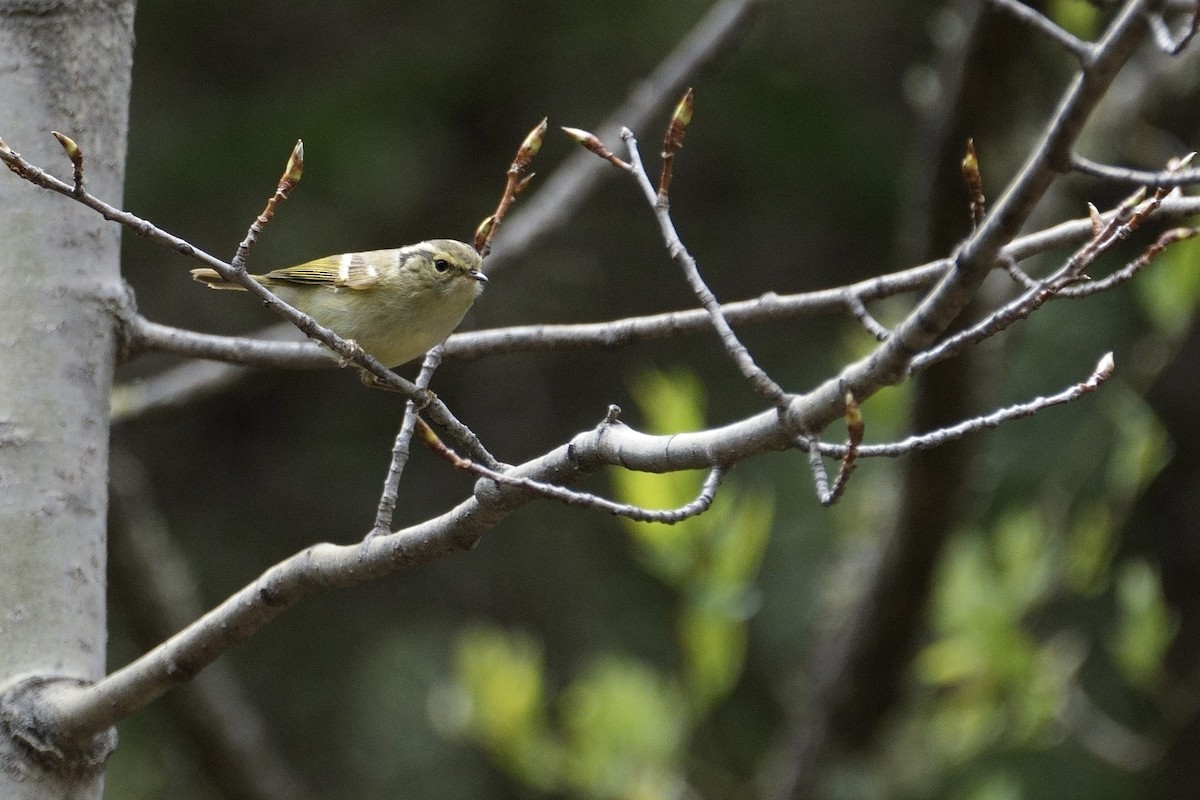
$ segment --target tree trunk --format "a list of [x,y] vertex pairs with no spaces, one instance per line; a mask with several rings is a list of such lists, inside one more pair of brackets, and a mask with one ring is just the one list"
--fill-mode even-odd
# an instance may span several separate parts
[[[119,270],[119,229],[93,212],[5,173],[0,180],[0,549],[0,797],[22,800],[101,797],[103,765],[114,740],[107,735],[97,747],[80,749],[60,742],[28,701],[58,680],[91,681],[104,675],[106,642],[105,577],[109,390],[119,342],[116,313],[125,296]],[[72,167],[50,130],[70,135],[82,149],[88,190],[118,205],[121,201],[132,51],[133,0],[0,0],[0,137],[35,163],[63,166],[55,172],[69,180]]]

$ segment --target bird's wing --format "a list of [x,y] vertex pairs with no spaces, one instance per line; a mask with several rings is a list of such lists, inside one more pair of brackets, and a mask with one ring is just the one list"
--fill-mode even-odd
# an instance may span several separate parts
[[383,270],[375,264],[371,253],[349,253],[321,258],[301,264],[273,271],[262,276],[264,284],[278,283],[364,290],[376,287],[380,282]]

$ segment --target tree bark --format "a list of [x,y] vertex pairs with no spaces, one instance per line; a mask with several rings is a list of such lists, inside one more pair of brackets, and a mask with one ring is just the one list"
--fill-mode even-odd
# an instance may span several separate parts
[[[24,800],[101,797],[103,764],[116,739],[110,734],[90,743],[62,742],[55,736],[53,721],[38,713],[37,698],[60,682],[89,682],[104,675],[106,642],[105,573],[108,446],[108,397],[120,339],[116,311],[127,300],[119,272],[119,229],[92,212],[7,174],[0,176],[0,466],[0,722],[0,797]],[[63,165],[59,175],[71,176],[71,164],[49,131],[57,130],[73,138],[83,151],[86,186],[97,194],[119,204],[123,179],[133,38],[134,0],[0,0],[0,137],[36,162]]]

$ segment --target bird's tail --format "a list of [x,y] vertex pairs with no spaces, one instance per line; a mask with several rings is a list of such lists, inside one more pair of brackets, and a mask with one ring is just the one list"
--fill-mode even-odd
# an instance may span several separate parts
[[224,290],[233,290],[244,291],[245,287],[228,281],[215,270],[208,268],[199,268],[191,270],[193,279],[213,289]]

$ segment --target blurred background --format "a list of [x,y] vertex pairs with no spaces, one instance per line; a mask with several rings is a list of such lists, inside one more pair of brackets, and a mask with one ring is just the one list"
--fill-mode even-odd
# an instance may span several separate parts
[[[1056,302],[973,355],[866,403],[867,440],[878,443],[1054,391],[1084,378],[1102,353],[1115,350],[1118,376],[1098,394],[925,456],[861,465],[839,507],[821,509],[800,453],[766,455],[736,468],[711,513],[675,527],[624,524],[601,514],[538,501],[503,522],[476,548],[361,588],[316,594],[218,662],[260,717],[237,724],[291,789],[271,796],[210,745],[179,697],[126,720],[107,784],[112,800],[282,797],[595,798],[1183,798],[1197,783],[1197,533],[1195,521],[1198,248],[1181,244],[1130,285],[1084,303]],[[611,169],[563,225],[509,256],[505,239],[555,170],[579,149],[557,126],[596,129],[708,13],[709,1],[442,3],[140,1],[125,208],[227,260],[271,193],[296,138],[305,140],[305,178],[252,250],[254,273],[337,252],[392,247],[434,237],[468,238],[497,202],[515,146],[544,115],[551,124],[532,185],[495,241],[496,272],[462,329],[610,319],[695,306],[634,184]],[[732,300],[837,286],[946,255],[970,226],[958,165],[967,135],[975,138],[989,199],[1016,170],[1073,71],[1071,58],[1043,39],[972,2],[832,3],[764,1],[695,75],[696,111],[671,187],[675,223],[718,298]],[[129,520],[162,531],[185,561],[198,608],[210,608],[278,561],[314,542],[355,543],[370,529],[404,403],[363,388],[354,370],[246,371],[222,391],[121,423],[114,431],[114,472]],[[709,334],[612,350],[507,355],[443,365],[433,388],[503,462],[520,463],[595,425],[614,402],[634,427],[667,433],[737,420],[762,407]],[[1196,58],[1143,53],[1117,84],[1082,145],[1092,158],[1156,169],[1200,142]],[[254,302],[193,284],[185,260],[127,235],[123,262],[143,314],[158,322],[207,332],[252,333],[276,321]],[[744,342],[779,383],[804,392],[874,345],[851,318],[823,316],[744,328]],[[417,447],[401,486],[396,528],[442,513],[470,494],[472,480]],[[139,573],[114,558],[111,667],[123,665],[157,641]],[[665,508],[691,499],[702,475],[632,476],[611,471],[588,486],[621,500]],[[1040,207],[1037,221],[1046,225],[1119,200],[1130,189],[1070,177]],[[1058,0],[1040,7],[1082,37],[1099,32],[1107,12],[1082,0]],[[637,133],[653,173],[674,90]],[[149,356],[122,367],[123,380],[144,383],[179,360]],[[910,306],[905,298],[871,308],[885,322],[896,322]],[[1138,255],[1148,239],[1104,261],[1101,274]],[[989,298],[1013,291],[998,277]],[[1048,270],[1064,252],[1029,266]]]

